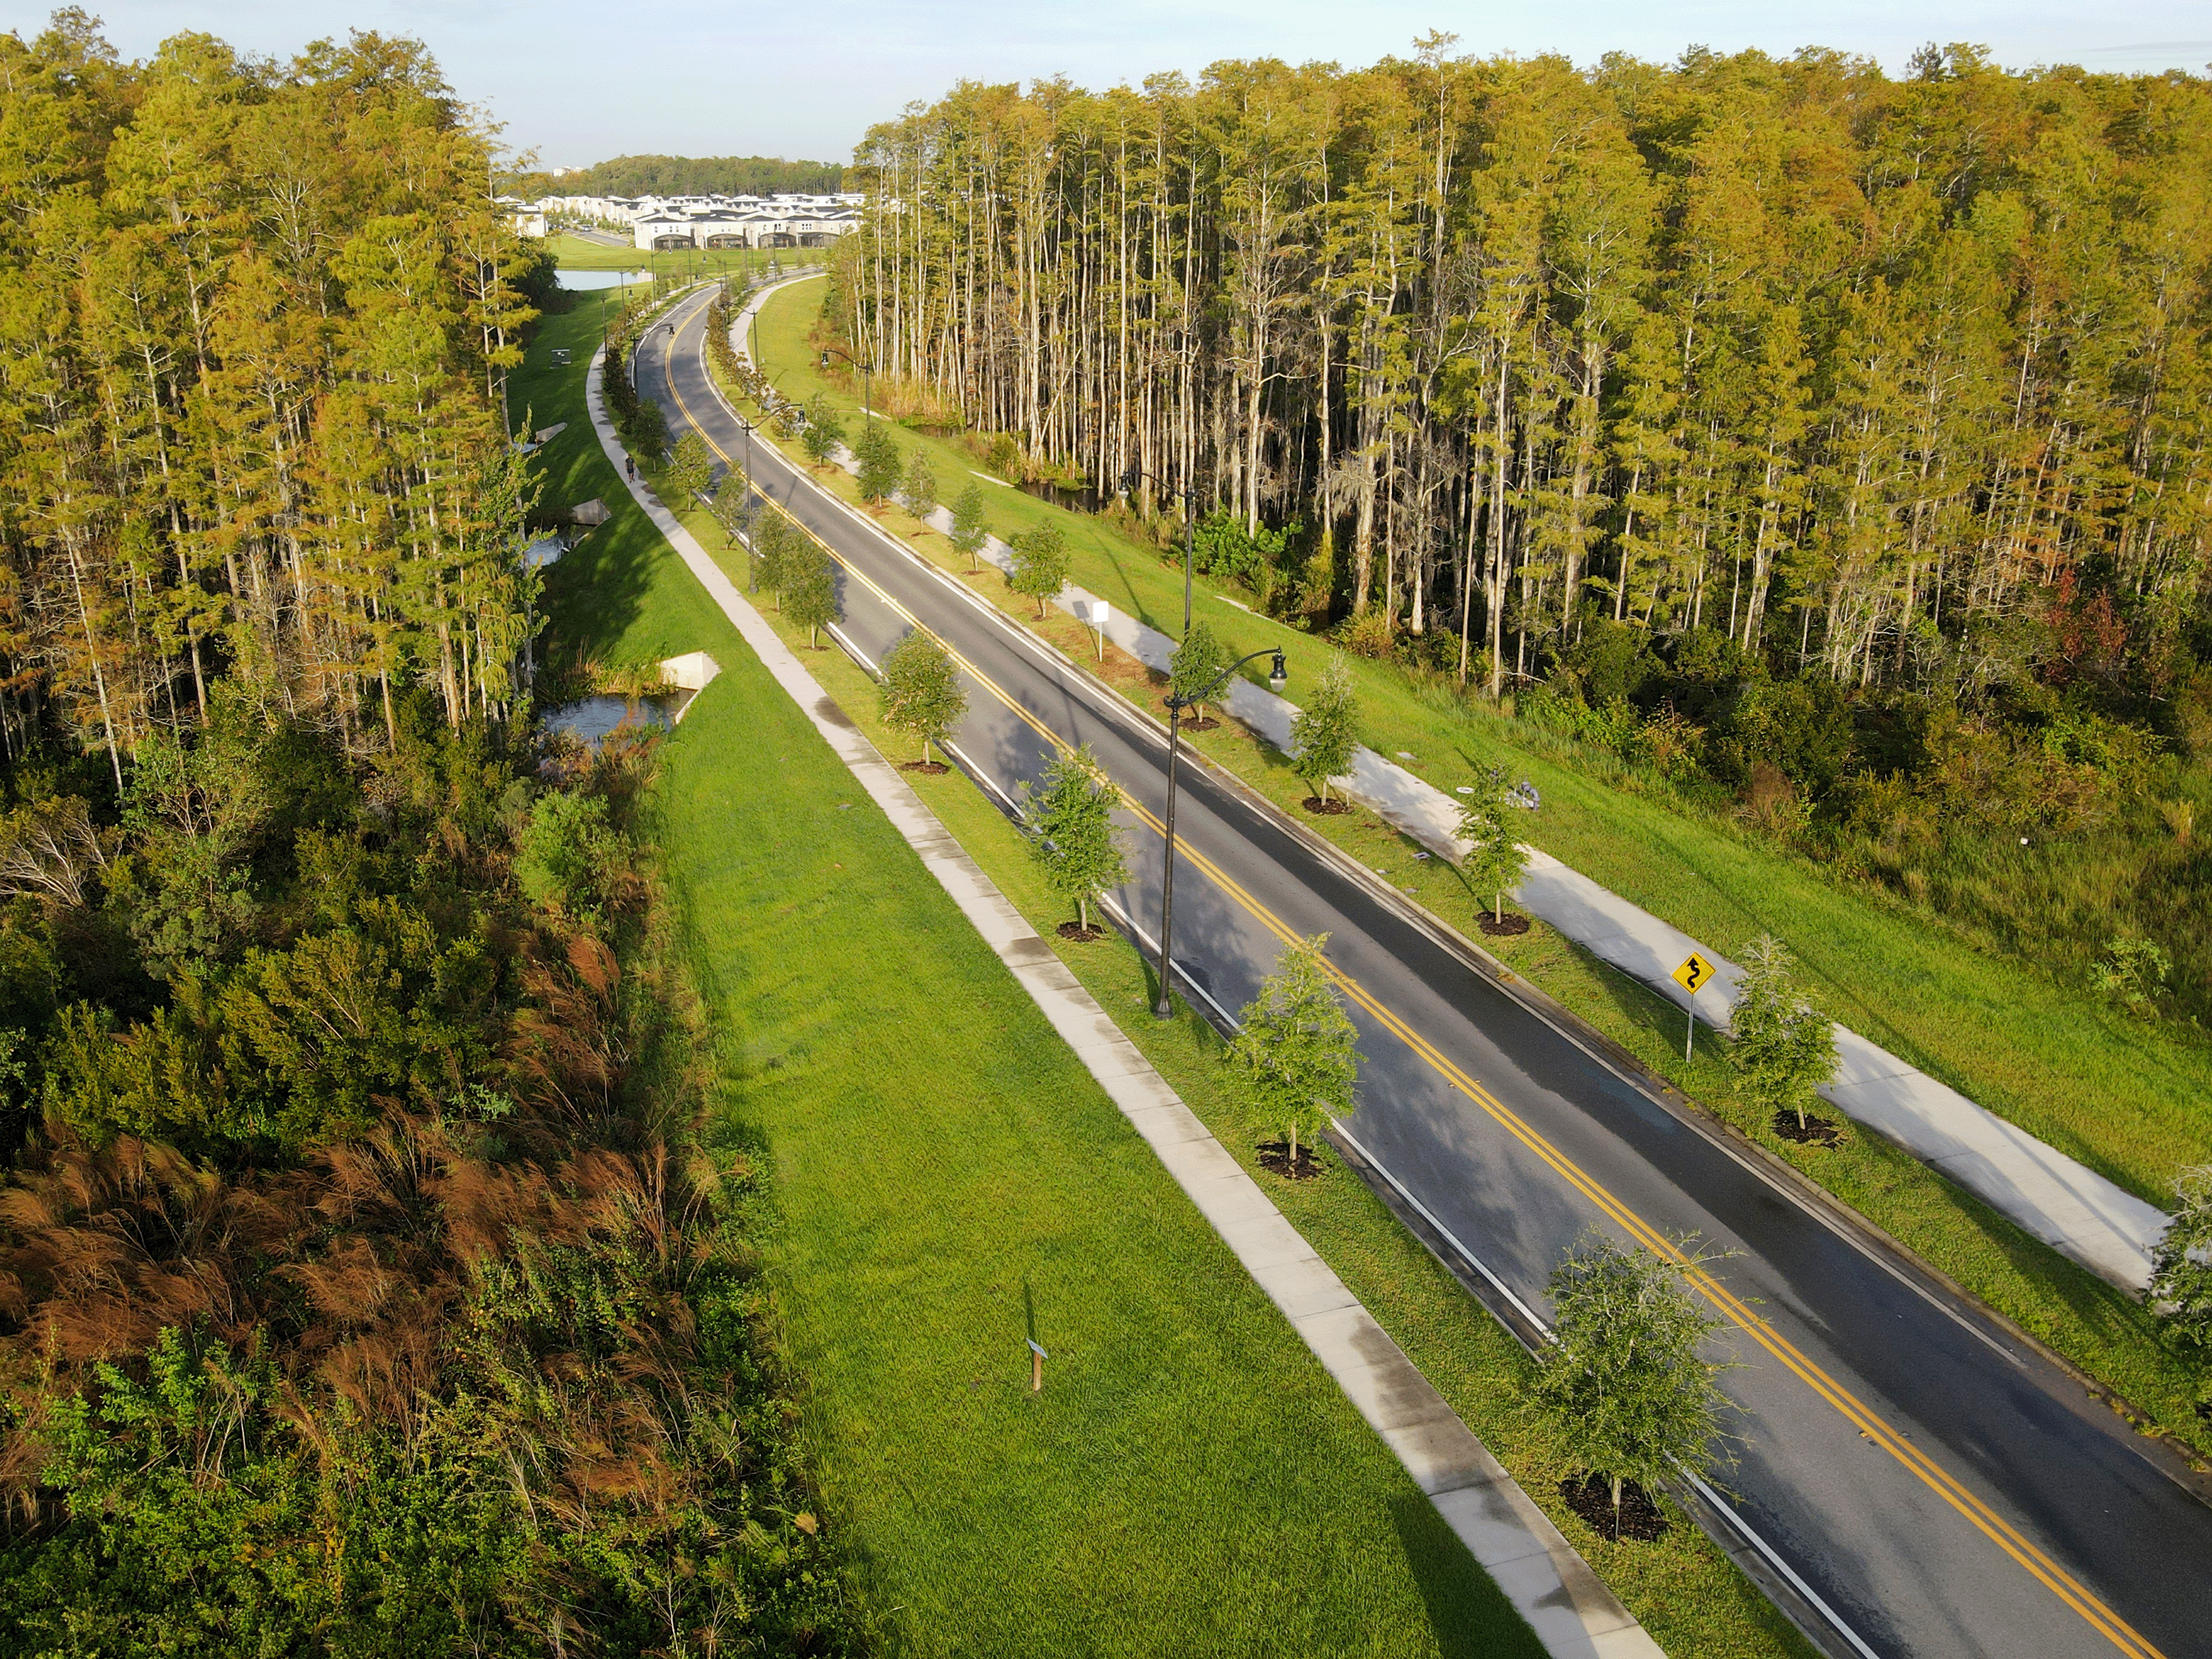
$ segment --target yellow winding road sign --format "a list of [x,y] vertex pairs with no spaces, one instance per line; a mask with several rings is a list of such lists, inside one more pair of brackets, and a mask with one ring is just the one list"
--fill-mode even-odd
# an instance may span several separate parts
[[1672,977],[1693,996],[1698,993],[1714,973],[1712,964],[1694,951],[1673,973]]

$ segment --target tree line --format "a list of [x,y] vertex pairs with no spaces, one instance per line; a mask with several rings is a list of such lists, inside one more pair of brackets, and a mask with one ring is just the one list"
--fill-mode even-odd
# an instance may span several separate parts
[[81,12],[64,11],[32,43],[0,34],[0,71],[12,141],[0,153],[0,275],[9,297],[0,313],[0,755],[20,759],[49,722],[104,754],[118,787],[127,759],[155,732],[182,733],[207,717],[213,684],[228,678],[287,714],[336,728],[350,750],[397,739],[397,691],[419,679],[432,685],[449,725],[502,711],[516,700],[532,580],[517,564],[533,489],[509,442],[502,380],[551,273],[490,200],[489,144],[418,44],[368,35],[313,46],[287,64],[247,58],[209,35],[173,36],[144,64],[124,64]]
[[644,155],[620,156],[556,176],[550,173],[530,173],[533,195],[547,193],[633,197],[646,195],[767,195],[781,193],[826,194],[840,191],[846,169],[839,163],[758,156],[688,157]]
[[841,316],[872,363],[1109,489],[1127,482],[1146,510],[1181,491],[1261,528],[1300,525],[1297,555],[1267,574],[1279,608],[1322,617],[1379,611],[1378,627],[1449,637],[1439,655],[1498,691],[1600,617],[1665,635],[1705,628],[1755,654],[1770,647],[1846,684],[1926,681],[1964,641],[2023,611],[2061,617],[2057,646],[2081,673],[2170,685],[2177,652],[2203,620],[2208,506],[2206,307],[2212,100],[2198,78],[2002,71],[1972,46],[1923,50],[1901,81],[1841,52],[1686,54],[1674,64],[1467,58],[1441,34],[1365,70],[1249,60],[1091,94],[1059,80],[1018,88],[964,82],[936,103],[871,129],[855,159],[873,202],[844,269]]

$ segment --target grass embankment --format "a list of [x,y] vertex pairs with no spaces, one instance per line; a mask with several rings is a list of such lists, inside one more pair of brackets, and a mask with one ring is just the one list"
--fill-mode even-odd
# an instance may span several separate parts
[[[1837,884],[1811,865],[1613,782],[1620,765],[1381,663],[1347,659],[1360,687],[1365,741],[1444,788],[1492,764],[1534,779],[1546,802],[1528,838],[1613,890],[1723,951],[1769,930],[1792,945],[1824,1003],[1847,1024],[2154,1201],[2164,1200],[2173,1170],[2212,1157],[2212,1054],[2079,999],[2015,963],[1993,957],[1880,892]],[[2203,1446],[2212,1435],[2194,1409],[2196,1383],[2138,1303],[2045,1246],[1909,1155],[1863,1133],[1839,1150],[1806,1149],[1779,1139],[1744,1099],[1710,1033],[1684,1063],[1679,1013],[1667,1002],[1537,922],[1524,939],[1487,941],[1485,947],[1702,1105],[1801,1169],[1914,1251],[2130,1401],[2150,1427]],[[1480,903],[1452,870],[1367,813],[1313,820],[1295,806],[1307,791],[1279,752],[1229,722],[1194,744],[1454,925],[1468,930]],[[1168,633],[1181,632],[1182,571],[1106,523],[1002,486],[988,490],[992,529],[1002,536],[1048,519],[1062,527],[1073,556],[1073,579]],[[823,374],[805,341],[819,290],[804,283],[772,297],[755,329],[755,348],[785,394],[803,400],[820,390],[850,411],[851,391]],[[1316,669],[1326,646],[1291,627],[1235,608],[1200,577],[1198,611],[1237,654],[1279,644],[1290,648],[1295,686]],[[1057,611],[1043,622],[988,568],[974,588],[1086,664],[1094,660],[1089,632]],[[980,465],[961,443],[902,430],[902,447],[926,449],[948,499]],[[874,509],[886,527],[949,572],[967,567],[943,538],[890,505]],[[1103,677],[1157,714],[1162,689],[1134,660],[1109,648]],[[850,501],[859,497],[849,474],[825,469],[814,476]]]
[[[782,1223],[770,1261],[793,1364],[807,1382],[815,1466],[885,1649],[915,1652],[1537,1654],[1519,1620],[916,859],[623,493],[584,422],[580,395],[592,319],[582,306],[540,336],[526,373],[541,406],[573,422],[549,455],[549,499],[604,495],[618,514],[550,574],[547,604],[562,639],[606,663],[705,647],[725,668],[665,746],[654,803],[669,881],[685,915],[722,1057],[719,1092],[731,1141],[762,1150]],[[1030,1322],[1051,1356],[1045,1393],[1030,1396],[1024,1338]],[[569,371],[546,368],[551,345],[576,349]]]
[[[1317,1182],[1287,1184],[1261,1168],[1254,1154],[1258,1132],[1245,1119],[1228,1087],[1219,1036],[1188,1011],[1166,1026],[1152,1020],[1150,981],[1135,949],[1118,936],[1085,946],[1060,941],[1051,929],[1066,918],[1045,885],[1015,829],[963,773],[909,777],[924,799],[1281,1207],[1571,1539],[1669,1652],[1705,1656],[1801,1655],[1810,1652],[1779,1614],[1702,1534],[1683,1522],[1656,1545],[1613,1544],[1583,1523],[1559,1498],[1559,1485],[1572,1470],[1551,1434],[1522,1410],[1529,1364],[1519,1347],[1351,1173],[1336,1164]],[[841,653],[827,649],[805,655],[816,676],[881,750],[898,754],[903,741],[880,726],[870,678]],[[747,576],[742,553],[723,550],[721,535],[699,515],[686,515],[695,532],[738,583]],[[793,647],[804,650],[806,631],[768,617]]]
[[556,234],[548,241],[561,268],[579,270],[648,270],[658,279],[683,283],[699,276],[766,270],[772,261],[786,272],[798,266],[818,264],[823,256],[820,250],[782,249],[698,249],[640,250],[629,246],[611,246],[568,234]]

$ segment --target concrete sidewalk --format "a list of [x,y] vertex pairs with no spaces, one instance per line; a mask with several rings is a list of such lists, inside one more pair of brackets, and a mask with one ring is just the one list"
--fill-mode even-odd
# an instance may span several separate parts
[[[1836,1026],[1839,1069],[1820,1093],[1842,1112],[1925,1161],[2033,1236],[2106,1279],[2139,1296],[2152,1275],[2150,1254],[2171,1219],[2166,1214],[1841,1024]],[[1695,1001],[1698,1018],[1724,1030],[1741,972],[1718,952],[1590,881],[1548,855],[1531,848],[1528,876],[1514,895],[1517,902],[1580,945],[1686,1009],[1689,1000],[1671,973],[1695,949],[1721,970]],[[1340,788],[1430,850],[1456,861],[1466,849],[1456,836],[1460,809],[1456,799],[1363,745]],[[1240,677],[1221,707],[1276,748],[1288,751],[1296,705]],[[1156,672],[1168,672],[1177,641],[1108,605],[1103,636]],[[1053,603],[1091,626],[1101,599],[1071,582]],[[746,322],[769,289],[750,300],[732,326],[733,344],[747,355]],[[1003,571],[1011,564],[1011,549],[994,537],[981,556]],[[1313,638],[1279,624],[1285,644],[1314,645]],[[952,515],[940,506],[928,521],[949,534]],[[854,471],[848,453],[839,462]]]
[[[1665,1659],[1662,1650],[1231,1155],[1225,1151],[880,753],[850,721],[717,564],[641,481],[629,482],[629,492],[774,676],[882,810],[1261,1287],[1556,1659]],[[623,453],[600,402],[601,358],[595,357],[587,377],[587,406],[604,450],[619,470]]]

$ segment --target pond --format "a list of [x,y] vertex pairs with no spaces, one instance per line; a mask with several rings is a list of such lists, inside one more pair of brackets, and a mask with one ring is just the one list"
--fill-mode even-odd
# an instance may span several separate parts
[[574,291],[594,291],[623,285],[650,283],[653,279],[651,272],[647,270],[629,271],[573,270],[562,268],[556,274],[556,285],[562,289]]
[[670,724],[665,697],[631,698],[610,695],[599,695],[582,699],[548,712],[544,722],[550,730],[568,733],[588,748],[595,748],[605,738],[626,723],[637,729],[666,729]]

